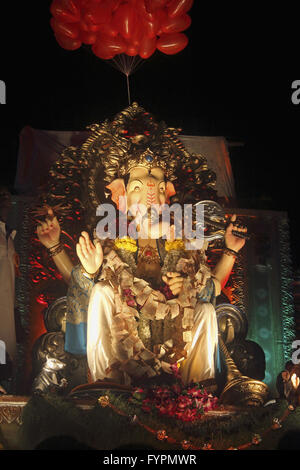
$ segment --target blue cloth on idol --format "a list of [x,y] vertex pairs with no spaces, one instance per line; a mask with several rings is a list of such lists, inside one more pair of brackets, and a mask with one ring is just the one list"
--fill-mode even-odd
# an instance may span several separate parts
[[88,305],[91,292],[94,285],[94,282],[83,275],[81,271],[80,266],[76,266],[72,271],[67,296],[67,314],[66,321],[65,344],[65,351],[73,354],[86,355],[87,337],[87,321]]

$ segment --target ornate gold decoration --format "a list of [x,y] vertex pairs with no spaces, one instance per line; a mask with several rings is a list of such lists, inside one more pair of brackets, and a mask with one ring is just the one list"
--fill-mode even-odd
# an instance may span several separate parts
[[148,147],[145,151],[139,154],[138,152],[127,159],[123,166],[120,166],[119,171],[119,175],[122,176],[129,174],[132,169],[136,167],[143,167],[149,170],[159,167],[167,174],[168,172],[168,164],[166,160],[161,160],[160,155],[153,153]]
[[66,295],[57,299],[53,302],[50,305],[44,312],[44,321],[46,328],[48,332],[62,331],[65,332],[66,319],[67,309],[67,300]]
[[[99,218],[96,214],[97,207],[104,202],[106,197],[110,197],[110,191],[105,187],[116,178],[125,176],[136,165],[142,165],[149,169],[155,166],[162,168],[167,179],[175,182],[177,195],[172,198],[181,204],[188,202],[194,203],[202,199],[212,199],[217,196],[214,188],[216,181],[216,174],[208,168],[207,159],[203,155],[188,152],[179,138],[180,129],[170,128],[163,122],[157,122],[152,115],[134,103],[110,120],[93,124],[87,127],[90,134],[82,145],[66,147],[60,157],[53,165],[49,172],[49,178],[45,192],[40,196],[39,206],[52,206],[56,216],[64,218],[64,225],[70,223],[65,220],[72,219],[78,233],[83,230],[92,231],[95,227]],[[40,216],[47,215],[45,209],[34,214]]]
[[268,386],[264,383],[258,380],[252,379],[246,376],[243,376],[237,368],[227,349],[220,333],[219,334],[219,344],[225,358],[227,369],[227,382],[220,397],[220,401],[224,404],[233,404],[239,406],[247,405],[248,406],[261,406],[264,404],[269,392]]
[[231,343],[233,340],[240,339],[245,339],[247,335],[248,325],[247,318],[243,311],[236,306],[229,303],[223,303],[216,306],[216,314],[218,323],[218,327],[219,331],[222,335],[225,344]]
[[150,245],[146,245],[146,246],[140,249],[138,257],[138,263],[143,262],[149,264],[155,263],[158,264],[160,263],[160,258],[156,248],[151,247]]
[[15,422],[20,425],[22,424],[21,416],[22,412],[22,408],[20,407],[10,406],[0,407],[0,424],[10,424],[14,422]]
[[260,435],[260,434],[255,433],[252,438],[252,444],[256,445],[260,444],[260,443],[262,440],[261,436]]
[[278,430],[278,429],[282,428],[282,425],[280,420],[276,417],[274,418],[273,419],[271,428],[274,430]]
[[110,405],[110,400],[108,396],[106,395],[104,396],[102,396],[98,398],[98,401],[102,408],[106,407]]
[[168,439],[168,438],[166,430],[162,429],[163,430],[158,430],[156,434],[157,439],[161,441]]
[[9,395],[5,395],[0,397],[0,424],[8,424],[15,423],[21,426],[22,422],[22,415],[23,407],[27,404],[29,397],[21,397]]
[[185,440],[181,441],[181,443],[182,449],[186,450],[190,449],[192,445],[190,441],[186,440]]
[[[88,127],[92,131],[91,135],[83,145],[81,150],[88,156],[94,154],[98,154],[103,163],[105,175],[104,180],[109,183],[117,177],[123,177],[135,166],[145,166],[148,168],[155,166],[161,167],[169,179],[176,179],[174,173],[180,159],[189,159],[189,154],[177,137],[180,129],[168,128],[164,122],[156,123],[151,115],[136,103],[134,103],[121,112],[110,123],[107,119],[103,124],[94,124]],[[153,158],[147,161],[146,156]]]

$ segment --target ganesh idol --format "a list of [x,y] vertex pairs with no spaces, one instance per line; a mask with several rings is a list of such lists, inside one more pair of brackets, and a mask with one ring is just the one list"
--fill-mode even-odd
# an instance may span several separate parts
[[[176,182],[183,168],[201,157],[187,153],[177,136],[178,132],[162,123],[157,123],[152,116],[135,103],[113,119],[95,127],[93,132],[82,147],[75,151],[89,162],[96,159],[100,162],[107,200],[116,210],[116,230],[113,235],[108,231],[105,236],[96,229],[82,231],[76,246],[78,264],[72,263],[60,240],[61,228],[53,208],[49,207],[46,219],[37,226],[39,241],[47,248],[63,278],[68,284],[65,350],[72,354],[86,354],[91,381],[110,381],[118,384],[133,385],[166,374],[172,374],[177,367],[184,383],[208,381],[215,378],[220,362],[220,352],[218,348],[218,327],[215,309],[216,299],[230,274],[237,256],[246,242],[238,232],[246,232],[245,228],[238,226],[234,214],[225,230],[223,251],[217,264],[212,268],[208,265],[206,255],[207,241],[194,248],[184,231],[178,235],[175,220],[163,221],[162,216],[164,210],[176,196]],[[201,173],[195,171],[192,175],[201,185]]]

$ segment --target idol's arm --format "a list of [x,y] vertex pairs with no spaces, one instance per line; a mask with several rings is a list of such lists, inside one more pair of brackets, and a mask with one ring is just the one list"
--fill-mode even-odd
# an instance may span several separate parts
[[62,251],[57,254],[52,256],[54,262],[57,268],[61,274],[63,278],[64,281],[68,284],[69,284],[71,276],[71,273],[74,267],[75,267],[67,254],[64,249]]
[[235,262],[235,257],[225,253],[223,253],[217,264],[212,272],[213,276],[213,279],[215,283],[215,290],[216,296],[220,295],[222,288],[225,286],[230,275]]
[[63,246],[60,242],[60,235],[61,231],[59,223],[56,217],[55,217],[52,209],[48,207],[48,217],[46,217],[45,221],[39,221],[39,225],[37,227],[37,234],[40,241],[48,250],[50,255],[62,276],[64,281],[69,285],[72,270],[74,266],[66,252],[63,248]]
[[225,286],[233,267],[238,253],[245,244],[245,239],[240,237],[235,236],[232,232],[232,230],[246,233],[247,229],[244,227],[240,227],[235,224],[236,219],[236,215],[233,215],[230,223],[226,230],[224,239],[225,243],[225,248],[221,257],[219,261],[216,265],[212,273],[215,280],[216,291],[216,295],[220,294],[223,287]]

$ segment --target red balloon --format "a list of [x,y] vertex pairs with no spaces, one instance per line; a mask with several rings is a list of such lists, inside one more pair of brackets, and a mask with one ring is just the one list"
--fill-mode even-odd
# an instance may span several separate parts
[[90,5],[87,12],[85,13],[84,18],[87,21],[94,24],[105,24],[110,22],[111,20],[111,14],[112,14],[110,6],[108,2],[109,1],[103,1],[105,2]]
[[70,23],[72,24],[65,24],[60,22],[54,18],[51,18],[50,22],[51,26],[55,33],[57,33],[61,35],[69,38],[74,39],[78,38],[79,34],[79,29],[78,24]]
[[89,32],[83,32],[80,34],[80,38],[84,44],[90,45],[95,44],[96,40],[97,42],[98,37],[97,33]]
[[143,25],[144,33],[147,37],[151,38],[156,37],[157,34],[160,27],[160,22],[157,16],[155,16],[153,20],[154,21],[145,20],[143,21]]
[[93,24],[86,22],[87,28],[88,26],[88,30],[89,32],[93,32],[95,33],[99,31],[100,31],[100,30],[103,25]]
[[[78,5],[80,9],[82,9],[86,7],[87,7],[90,2],[90,0],[77,0]],[[95,1],[97,0],[93,0]]]
[[129,56],[134,56],[138,55],[138,45],[132,44],[128,44],[126,50],[125,49],[125,54]]
[[72,23],[78,22],[80,19],[80,10],[72,0],[53,0],[53,1],[50,7],[50,10],[53,16],[61,22]]
[[147,13],[153,13],[160,8],[164,7],[166,4],[168,0],[144,0],[145,5]]
[[144,35],[144,30],[143,25],[140,21],[139,23],[137,23],[133,33],[130,39],[130,44],[137,46],[139,45]]
[[169,17],[174,18],[181,15],[186,12],[191,8],[193,4],[193,0],[172,0],[168,5],[168,13]]
[[79,26],[81,30],[82,31],[87,32],[89,31],[89,27],[88,23],[87,23],[83,20],[81,20],[79,24]]
[[157,10],[156,14],[155,14],[157,19],[158,19],[159,25],[158,32],[157,30],[157,35],[159,36],[163,33],[162,26],[167,19],[168,17],[166,9],[164,8],[165,9],[161,9]]
[[57,41],[60,46],[61,47],[67,50],[75,50],[81,47],[82,43],[79,39],[75,39],[69,38],[65,36],[60,35],[59,33],[55,33],[55,37]]
[[163,22],[161,26],[162,32],[167,33],[175,33],[183,31],[187,29],[191,24],[191,18],[188,14],[184,14],[181,16],[173,18],[167,17],[165,21]]
[[112,37],[99,34],[97,38],[97,42],[92,46],[92,50],[96,56],[102,59],[109,59],[113,58],[117,54],[121,54],[125,52],[127,45],[123,38],[119,35],[116,37]]
[[156,48],[156,44],[157,40],[156,37],[152,38],[149,38],[145,36],[141,40],[139,48],[139,52],[138,52],[141,58],[146,59],[148,58],[155,52]]
[[108,24],[103,24],[99,25],[100,32],[105,35],[111,36],[112,37],[116,37],[118,34],[118,30],[110,23]]
[[109,5],[112,12],[116,11],[120,5],[123,0],[107,0],[109,1]]
[[188,43],[188,39],[186,35],[182,33],[174,33],[172,34],[165,34],[161,35],[157,42],[157,49],[164,53],[168,55],[172,55],[177,53],[184,49],[187,45]]
[[154,15],[146,10],[146,8],[145,4],[143,0],[137,0],[137,2],[135,6],[135,8],[137,12],[140,17],[146,20],[153,21],[154,19]]
[[115,12],[113,16],[112,25],[117,28],[120,34],[126,39],[130,39],[134,31],[136,25],[137,19],[136,11],[133,5],[125,3],[120,5],[120,6]]

